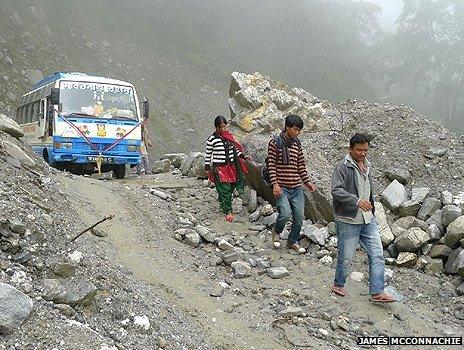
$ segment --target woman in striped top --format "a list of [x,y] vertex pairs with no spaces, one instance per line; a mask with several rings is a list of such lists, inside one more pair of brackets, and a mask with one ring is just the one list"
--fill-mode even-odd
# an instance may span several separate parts
[[228,130],[228,124],[226,119],[222,116],[217,116],[214,121],[215,131],[207,140],[205,164],[205,170],[210,181],[215,183],[216,188],[221,209],[226,215],[226,221],[233,221],[234,217],[232,210],[232,193],[236,188],[239,193],[243,193],[245,182],[243,174],[248,172],[244,159],[250,159],[243,154],[243,148],[241,144],[236,141],[234,137]]

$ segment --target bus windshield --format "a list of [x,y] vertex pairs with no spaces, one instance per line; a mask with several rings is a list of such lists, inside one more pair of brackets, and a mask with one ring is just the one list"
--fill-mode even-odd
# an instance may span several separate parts
[[129,86],[125,86],[101,83],[68,81],[61,81],[60,86],[60,97],[61,111],[64,115],[75,114],[108,119],[115,118],[137,120],[136,107],[133,88]]

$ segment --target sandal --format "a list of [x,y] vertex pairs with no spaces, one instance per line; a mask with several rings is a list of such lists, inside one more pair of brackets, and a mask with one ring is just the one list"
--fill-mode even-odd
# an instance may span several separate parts
[[347,292],[346,291],[343,287],[340,287],[333,285],[331,289],[332,292],[338,295],[343,297],[346,296]]
[[272,229],[271,234],[272,234],[272,238],[273,246],[276,248],[280,248],[281,246],[280,240],[280,236],[276,233],[274,229]]
[[228,213],[230,214],[227,214],[225,218],[228,222],[232,222],[234,219],[234,214],[232,213]]
[[384,293],[379,293],[381,294],[376,294],[371,296],[370,300],[373,302],[385,303],[396,302],[396,299],[392,296],[388,294]]

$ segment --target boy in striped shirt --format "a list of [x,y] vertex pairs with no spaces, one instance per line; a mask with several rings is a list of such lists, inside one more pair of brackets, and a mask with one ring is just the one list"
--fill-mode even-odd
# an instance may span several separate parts
[[285,130],[283,130],[277,139],[273,138],[269,143],[268,150],[268,169],[273,193],[276,198],[276,204],[278,215],[275,226],[272,231],[272,239],[274,247],[280,248],[280,235],[291,215],[293,218],[292,226],[287,241],[287,246],[300,254],[306,253],[305,249],[299,246],[299,237],[304,217],[304,196],[302,184],[311,192],[316,191],[316,186],[311,182],[307,173],[303,152],[298,137],[303,127],[303,120],[297,115],[288,115],[285,119]]

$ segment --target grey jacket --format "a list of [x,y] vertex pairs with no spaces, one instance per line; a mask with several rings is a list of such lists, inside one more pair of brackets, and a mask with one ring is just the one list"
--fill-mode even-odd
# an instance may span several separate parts
[[[355,166],[345,158],[337,165],[332,176],[332,189],[333,205],[336,216],[340,216],[354,218],[356,217],[358,210],[357,203],[359,199],[356,177],[356,171]],[[371,176],[371,172],[369,172],[369,179],[371,190],[370,202],[371,202],[373,214],[375,214],[372,179]]]

